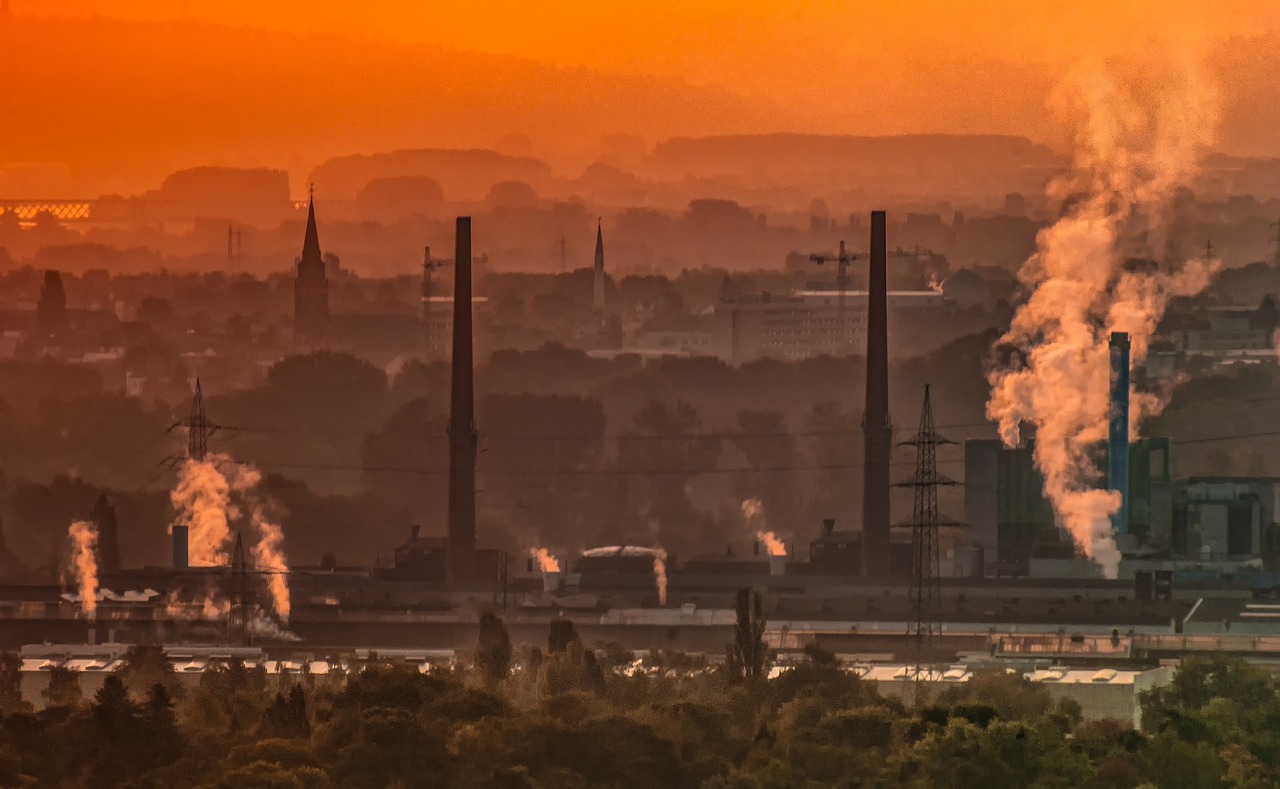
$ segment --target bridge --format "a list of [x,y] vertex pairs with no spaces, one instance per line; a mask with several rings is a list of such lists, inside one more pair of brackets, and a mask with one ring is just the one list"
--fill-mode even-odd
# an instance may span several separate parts
[[[0,219],[12,213],[23,224],[33,223],[43,216],[60,223],[106,223],[129,224],[164,222],[189,222],[199,217],[223,218],[229,217],[242,222],[259,218],[264,221],[283,221],[304,213],[307,205],[306,200],[292,200],[285,202],[237,202],[233,205],[228,201],[184,201],[137,198],[49,199],[0,198]],[[327,208],[347,207],[343,204],[327,204]]]

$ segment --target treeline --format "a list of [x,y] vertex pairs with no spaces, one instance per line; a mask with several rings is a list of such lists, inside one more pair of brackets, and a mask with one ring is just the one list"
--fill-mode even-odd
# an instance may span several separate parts
[[[768,361],[734,367],[712,359],[601,359],[551,344],[534,352],[497,352],[478,370],[482,538],[489,546],[520,550],[533,540],[566,550],[625,541],[654,542],[683,556],[750,539],[739,508],[744,498],[761,498],[771,528],[805,542],[817,533],[820,518],[858,511],[861,371],[858,360],[822,358],[792,363]],[[395,375],[347,353],[324,352],[282,358],[254,386],[227,392],[215,379],[203,381],[208,417],[217,426],[210,448],[261,468],[282,510],[287,539],[304,523],[307,540],[288,543],[294,562],[314,564],[327,552],[344,562],[368,564],[403,540],[411,523],[421,523],[424,533],[442,533],[449,369],[445,363],[404,365]],[[166,460],[184,454],[189,398],[183,391],[163,399],[128,397],[86,369],[46,360],[0,362],[0,452],[7,489],[0,500],[0,574],[9,579],[56,580],[67,523],[85,516],[99,494],[106,493],[119,512],[124,566],[166,563],[167,492],[173,477]],[[962,440],[978,421],[986,387],[980,365],[991,338],[979,334],[955,342],[943,353],[895,367],[896,419],[909,431],[918,411],[918,393],[933,374],[939,424],[969,426],[950,436]]]
[[372,657],[343,675],[300,673],[277,676],[233,662],[202,673],[195,688],[176,681],[154,648],[138,647],[91,698],[82,698],[71,674],[55,668],[40,712],[31,712],[18,696],[16,657],[0,660],[0,785],[18,787],[511,787],[867,787],[1270,787],[1280,781],[1280,696],[1273,676],[1234,658],[1194,658],[1183,663],[1170,686],[1143,694],[1144,729],[1116,720],[1083,721],[1073,702],[1053,702],[1046,689],[1017,675],[992,671],[909,707],[882,696],[819,649],[773,679],[755,676],[738,662],[710,668],[695,657],[655,653],[636,663],[626,651],[586,648],[570,629],[553,629],[546,650],[512,646],[499,620],[489,619],[469,665],[429,671]]

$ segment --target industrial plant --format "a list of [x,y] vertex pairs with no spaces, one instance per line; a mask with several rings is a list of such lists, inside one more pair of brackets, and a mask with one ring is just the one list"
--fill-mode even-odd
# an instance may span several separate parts
[[[34,682],[50,660],[89,661],[106,672],[125,644],[158,643],[188,671],[217,656],[248,655],[259,661],[344,661],[359,650],[395,651],[426,662],[456,659],[473,645],[480,612],[500,611],[514,639],[536,642],[551,622],[569,620],[586,640],[641,652],[657,648],[721,656],[734,626],[732,600],[740,588],[762,595],[766,640],[780,662],[811,645],[833,652],[893,692],[902,681],[954,682],[980,667],[998,666],[1030,672],[1040,681],[1068,682],[1052,672],[1103,672],[1124,677],[1125,716],[1134,714],[1133,688],[1161,680],[1164,661],[1202,652],[1280,655],[1280,640],[1268,637],[1280,575],[1256,558],[1275,521],[1276,481],[1262,478],[1171,478],[1173,442],[1156,436],[1131,440],[1130,337],[1119,331],[1109,337],[1108,436],[1096,477],[1098,489],[1120,494],[1111,521],[1118,556],[1110,568],[1082,553],[1048,500],[1032,434],[1011,447],[996,439],[965,440],[962,481],[939,473],[937,449],[952,442],[935,428],[930,392],[890,392],[886,213],[871,213],[867,286],[858,306],[864,330],[863,464],[840,483],[862,486],[862,507],[792,531],[809,534],[808,544],[786,544],[767,528],[718,555],[676,556],[659,544],[598,546],[560,557],[537,545],[518,555],[493,545],[476,523],[477,457],[485,425],[477,423],[474,363],[472,221],[456,218],[454,259],[424,264],[424,321],[441,302],[451,304],[446,535],[426,536],[414,525],[385,567],[289,566],[281,533],[255,495],[256,474],[217,449],[217,418],[207,413],[197,379],[189,418],[174,427],[187,436],[187,455],[173,461],[179,477],[171,497],[177,514],[169,530],[173,563],[167,567],[135,567],[118,551],[114,511],[104,497],[78,527],[72,584],[0,587],[1,648],[23,650]],[[295,340],[311,348],[323,345],[331,312],[313,200],[309,203],[302,256],[297,260]],[[604,240],[597,228],[592,298],[598,315],[605,312]],[[890,455],[896,439],[916,452],[914,472],[894,477]],[[939,489],[963,487],[963,519],[939,511]],[[452,297],[437,296],[430,283],[437,267],[453,268]],[[228,511],[247,510],[258,536],[231,530]],[[890,512],[894,486],[911,490],[913,512]],[[903,428],[923,398],[918,433]],[[759,502],[743,502],[746,518],[758,517]]]

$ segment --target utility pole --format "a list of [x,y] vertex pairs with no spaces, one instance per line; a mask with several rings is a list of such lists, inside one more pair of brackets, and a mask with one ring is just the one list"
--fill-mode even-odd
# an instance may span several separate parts
[[931,404],[930,386],[926,384],[918,434],[902,444],[916,447],[917,456],[915,473],[911,478],[895,486],[913,489],[913,513],[910,525],[912,537],[910,597],[912,609],[907,635],[911,642],[911,674],[916,683],[929,678],[929,666],[937,659],[935,637],[941,634],[941,610],[939,528],[944,525],[956,525],[941,521],[938,508],[938,487],[953,486],[957,482],[939,474],[937,467],[937,446],[954,443],[936,433]]
[[228,619],[228,626],[232,632],[228,634],[228,641],[234,638],[244,646],[248,646],[248,573],[241,533],[237,531],[233,554],[231,569],[232,592],[231,596],[232,606]]

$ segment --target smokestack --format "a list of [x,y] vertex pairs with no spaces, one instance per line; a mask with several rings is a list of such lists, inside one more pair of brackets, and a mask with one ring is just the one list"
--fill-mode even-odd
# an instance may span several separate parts
[[477,446],[474,411],[473,350],[472,320],[471,217],[457,217],[456,224],[455,281],[453,307],[451,407],[449,428],[450,458],[448,504],[448,542],[449,582],[456,584],[466,584],[474,581],[475,563],[475,473]]
[[1130,379],[1130,336],[1123,332],[1113,332],[1110,336],[1110,397],[1109,420],[1108,475],[1108,489],[1119,492],[1121,499],[1120,507],[1113,516],[1113,530],[1116,535],[1126,534],[1128,530],[1129,484],[1129,401]]
[[889,473],[891,442],[888,389],[887,315],[887,265],[886,216],[885,211],[873,211],[871,216],[868,303],[867,314],[866,393],[863,427],[864,433],[864,491],[862,547],[863,574],[867,576],[884,575],[889,570],[890,484]]
[[188,567],[188,527],[183,525],[173,525],[171,537],[172,545],[172,566],[175,571],[186,571]]

